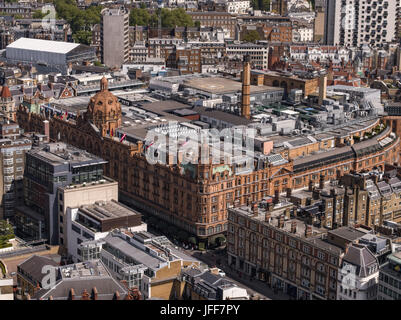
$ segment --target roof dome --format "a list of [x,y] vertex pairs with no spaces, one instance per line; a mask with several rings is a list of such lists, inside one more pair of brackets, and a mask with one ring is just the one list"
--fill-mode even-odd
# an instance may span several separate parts
[[88,114],[92,119],[96,119],[100,117],[119,116],[121,115],[121,106],[116,96],[113,95],[108,89],[108,81],[104,76],[101,80],[101,91],[94,95],[90,100],[88,107]]
[[86,119],[91,120],[94,125],[100,130],[103,136],[107,134],[113,134],[118,127],[121,126],[122,112],[120,103],[118,102],[118,98],[114,95],[108,90],[108,83],[107,78],[103,77],[100,82],[100,91],[91,98],[89,102],[86,114]]

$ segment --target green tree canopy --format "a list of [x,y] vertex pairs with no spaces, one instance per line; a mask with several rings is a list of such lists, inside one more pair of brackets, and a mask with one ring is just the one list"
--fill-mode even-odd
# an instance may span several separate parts
[[259,33],[255,30],[251,30],[250,32],[249,30],[243,38],[243,41],[248,42],[254,42],[261,39]]
[[[190,27],[195,25],[190,15],[187,14],[183,8],[180,8],[171,10],[162,8],[161,11],[161,17],[162,27],[171,28],[176,26],[185,27]],[[154,11],[151,15],[149,9],[143,8],[133,8],[130,13],[130,25],[135,25],[144,26],[149,25],[153,27],[157,27],[158,23],[159,11]]]
[[254,10],[270,11],[270,0],[251,0],[251,5]]
[[0,220],[0,237],[10,237],[14,236],[14,230],[11,224],[9,223],[5,220]]
[[70,24],[73,35],[74,40],[81,43],[86,44],[90,44],[90,40],[88,36],[92,26],[100,23],[101,19],[101,14],[102,6],[91,6],[84,10],[79,9],[76,4],[75,0],[55,0],[54,3],[56,10],[58,18],[64,19]]
[[135,8],[131,10],[129,18],[129,24],[132,26],[138,25],[141,26],[145,26],[149,24],[150,22],[151,16],[149,12],[146,8]]

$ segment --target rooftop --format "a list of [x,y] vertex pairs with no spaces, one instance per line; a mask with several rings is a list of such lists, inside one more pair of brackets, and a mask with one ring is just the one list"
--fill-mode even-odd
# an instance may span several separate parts
[[60,165],[69,163],[74,167],[84,166],[86,164],[104,164],[108,162],[98,157],[83,150],[74,147],[68,144],[58,142],[48,144],[44,147],[35,147],[28,153],[43,160],[54,165]]
[[81,45],[80,44],[67,42],[36,39],[24,38],[20,38],[6,47],[8,48],[21,49],[48,52],[63,54],[66,54]]
[[[220,77],[200,77],[187,80],[183,83],[185,87],[191,88],[199,90],[213,94],[227,94],[232,93],[241,92],[242,88],[242,82]],[[258,86],[250,85],[251,94],[262,92],[275,91],[279,91],[284,89],[281,88],[265,86]]]
[[92,217],[96,220],[101,221],[122,217],[126,217],[134,215],[138,215],[139,213],[135,211],[124,206],[116,201],[112,200],[113,201],[98,201],[93,204],[89,205],[84,205],[79,207],[79,211],[87,215]]

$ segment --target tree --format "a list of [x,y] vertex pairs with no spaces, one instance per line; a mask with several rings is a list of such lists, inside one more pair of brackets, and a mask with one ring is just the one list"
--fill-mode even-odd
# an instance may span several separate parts
[[91,44],[92,36],[92,32],[90,31],[82,30],[78,30],[73,36],[73,38],[75,42],[87,45],[89,45]]
[[81,43],[85,44],[89,44],[91,43],[89,35],[91,29],[95,24],[99,24],[101,20],[101,14],[102,6],[91,6],[84,10],[80,10],[74,0],[55,0],[54,3],[56,10],[57,14],[57,18],[65,19],[70,25],[73,35],[74,40]]
[[0,220],[0,237],[7,237],[9,238],[14,236],[14,230],[12,225],[5,220]]
[[198,29],[201,25],[200,21],[195,21],[194,25],[195,25]]
[[243,38],[243,41],[248,42],[257,42],[255,41],[260,40],[260,36],[258,32],[255,30],[251,30],[250,32],[249,30]]
[[270,0],[252,0],[251,3],[251,7],[255,10],[269,11],[270,9]]
[[129,24],[132,26],[138,25],[139,26],[145,26],[149,24],[151,17],[151,16],[148,10],[144,8],[133,8],[130,13],[129,20]]
[[179,8],[171,10],[167,9],[159,9],[155,11],[151,15],[149,10],[145,8],[133,8],[130,13],[130,25],[146,26],[149,25],[152,27],[158,27],[159,14],[161,14],[162,27],[167,28],[172,28],[176,26],[185,27],[190,27],[195,26],[191,16],[187,14],[183,8]]

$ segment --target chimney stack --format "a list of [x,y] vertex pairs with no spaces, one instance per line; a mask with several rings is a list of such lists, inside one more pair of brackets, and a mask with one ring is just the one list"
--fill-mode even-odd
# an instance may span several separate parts
[[327,85],[327,75],[322,75],[319,80],[319,99],[318,103],[320,107],[323,103],[323,100],[326,99]]
[[49,142],[50,140],[50,134],[49,121],[47,120],[45,120],[43,121],[44,135],[46,135],[46,142]]
[[278,228],[282,228],[280,229],[284,228],[284,224],[285,218],[284,220],[284,215],[280,215],[278,219]]
[[294,233],[295,234],[297,230],[297,223],[294,219],[291,223],[291,233]]
[[285,211],[285,217],[288,219],[290,219],[291,215],[291,211],[290,208],[287,208]]
[[98,292],[96,287],[95,286],[92,290],[92,299],[94,300],[98,300]]
[[325,180],[324,175],[321,174],[320,176],[319,183],[319,187],[320,189],[324,189],[324,184]]
[[308,186],[308,191],[311,192],[313,191],[313,185],[314,185],[313,181],[310,180]]
[[312,236],[312,226],[310,225],[306,225],[305,228],[305,237],[308,238]]
[[275,204],[279,203],[279,190],[275,190],[275,194],[274,196],[273,203]]
[[247,118],[245,119],[250,119],[250,55],[245,55],[243,61],[242,83],[242,99],[241,112],[241,116]]
[[69,297],[70,295],[70,300],[74,300],[75,298],[75,292],[73,288],[70,289]]
[[271,216],[271,212],[270,211],[266,211],[265,216],[265,222],[270,223]]
[[259,212],[258,205],[257,201],[256,203],[255,201],[252,205],[252,207],[253,217],[257,217]]

